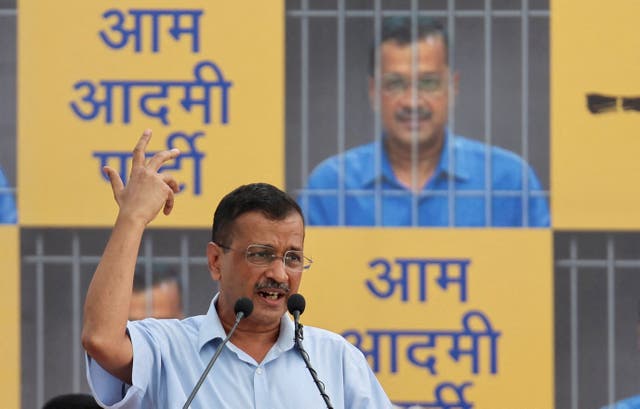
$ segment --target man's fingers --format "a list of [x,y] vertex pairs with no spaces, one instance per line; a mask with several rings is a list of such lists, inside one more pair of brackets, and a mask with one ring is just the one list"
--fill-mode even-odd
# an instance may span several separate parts
[[171,175],[167,174],[162,174],[162,178],[165,183],[169,186],[171,190],[169,191],[167,199],[164,205],[163,212],[166,216],[170,214],[174,206],[174,202],[175,198],[174,194],[179,192],[179,186],[176,180]]
[[165,215],[169,215],[171,212],[173,208],[174,204],[174,195],[173,191],[171,191],[164,205],[163,212]]
[[[131,186],[136,186],[135,190],[146,189],[149,193],[153,193],[151,189],[161,189],[167,192],[166,198],[163,207],[163,212],[166,216],[172,211],[174,204],[174,194],[179,192],[179,185],[173,177],[159,172],[161,167],[167,162],[177,157],[180,153],[178,149],[173,149],[161,151],[156,153],[147,161],[146,152],[152,133],[150,129],[146,129],[138,141],[133,151],[132,160],[131,183],[125,188],[120,176],[111,168],[105,167],[104,170],[109,176],[117,202],[119,196],[123,196],[122,191],[128,192]],[[156,186],[159,177],[165,183],[164,187]],[[155,179],[155,183],[151,181]]]
[[163,151],[157,153],[149,160],[148,165],[150,168],[157,172],[164,163],[177,157],[181,152],[176,148],[172,149]]
[[125,187],[120,176],[115,170],[108,166],[103,166],[103,172],[105,172],[109,178],[114,195],[121,191]]
[[152,132],[150,129],[146,129],[143,133],[133,150],[132,163],[133,166],[140,166],[144,165],[145,161],[145,151],[152,134]]
[[178,193],[180,190],[179,186],[176,180],[170,174],[166,174],[162,173],[163,180],[171,189],[174,193]]
[[[132,161],[132,167],[145,166],[146,156],[146,149],[151,138],[152,134],[151,129],[146,129],[143,133],[133,150]],[[164,163],[177,157],[180,153],[178,149],[175,148],[170,150],[161,151],[155,154],[147,163],[149,168],[157,172]]]

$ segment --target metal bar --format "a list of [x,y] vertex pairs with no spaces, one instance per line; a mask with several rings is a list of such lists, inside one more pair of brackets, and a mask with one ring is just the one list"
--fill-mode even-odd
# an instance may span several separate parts
[[528,6],[528,0],[522,0],[521,39],[522,76],[521,81],[522,92],[521,101],[521,108],[522,156],[523,160],[522,165],[522,182],[523,186],[522,193],[522,210],[523,226],[529,226],[529,180],[528,163],[529,159],[528,138],[528,127],[529,123],[528,119],[529,81],[529,23],[527,14]]
[[79,261],[80,253],[80,241],[77,230],[72,233],[72,264],[71,268],[72,280],[71,290],[72,310],[72,338],[71,342],[72,350],[72,389],[74,393],[80,392],[81,382],[82,362],[80,358],[82,357],[82,348],[80,344],[81,332],[81,307],[80,302],[81,298],[80,293],[81,292],[80,285],[81,269]]
[[555,263],[557,267],[563,267],[594,268],[607,268],[610,264],[619,269],[635,269],[640,268],[640,260],[623,260],[619,259],[610,261],[606,260],[598,260],[590,259],[592,260],[583,259],[581,260],[559,260]]
[[492,171],[492,157],[491,153],[492,137],[492,74],[492,26],[491,13],[492,7],[491,0],[485,0],[484,33],[485,52],[484,55],[485,62],[484,67],[485,71],[484,80],[485,85],[484,114],[485,154],[485,226],[492,226],[492,211],[493,207],[492,202],[493,194]]
[[[374,119],[374,127],[375,149],[374,166],[376,174],[382,174],[382,163],[383,145],[381,115],[381,70],[382,58],[381,54],[382,28],[382,13],[381,0],[375,0],[374,5],[374,34],[376,46],[374,50],[374,78],[375,82],[374,109],[375,114]],[[382,196],[383,194],[381,178],[375,178],[374,195],[375,226],[383,226],[382,209]]]
[[[43,406],[44,402],[45,374],[44,361],[45,357],[44,348],[44,306],[45,302],[44,285],[44,264],[40,262],[36,264],[36,297],[35,301],[36,305],[36,383],[36,407],[39,408]],[[36,256],[42,256],[44,253],[44,240],[42,234],[36,235]]]
[[[486,192],[483,188],[482,190],[458,190],[456,193],[457,196],[472,197],[484,197]],[[522,195],[521,190],[494,190],[492,195],[502,197],[519,197]],[[448,196],[448,191],[421,191],[419,193],[420,197]],[[356,195],[370,195],[372,191],[364,189],[350,189],[349,194],[353,196]],[[314,194],[321,195],[335,195],[335,189],[314,189]],[[529,196],[536,197],[549,197],[549,191],[531,191]],[[388,190],[383,193],[387,196],[401,195],[405,196],[406,192],[399,190]]]
[[[309,44],[309,21],[307,15],[303,14],[300,19],[301,37],[300,42],[301,46],[300,50],[301,54],[300,75],[301,73],[300,96],[301,104],[300,108],[301,124],[301,163],[302,181],[304,184],[309,174],[309,117],[308,113],[309,109],[308,93],[309,79],[309,54],[308,50]],[[302,197],[302,207],[307,213],[309,204],[309,198],[305,191]],[[302,0],[301,6],[304,13],[308,8],[308,0]]]
[[[40,262],[45,262],[49,264],[69,264],[72,260],[70,256],[64,255],[45,255],[41,256],[33,255],[25,255],[22,260],[25,264],[36,264]],[[101,256],[82,256],[78,258],[81,265],[86,265],[97,264],[101,260]],[[155,261],[159,262],[179,264],[181,261],[181,256],[155,256]],[[190,257],[190,263],[198,265],[207,265],[208,261],[205,256],[199,256],[197,257]],[[140,263],[144,262],[144,257],[139,255],[137,262]]]
[[[576,265],[571,267],[570,276],[570,385],[571,409],[578,409],[579,387],[579,374],[578,337],[578,273]],[[570,260],[577,260],[578,248],[577,239],[574,235],[570,240]]]
[[[449,218],[449,227],[455,227],[455,202],[456,198],[455,181],[455,159],[454,142],[452,139],[448,145],[448,157],[449,161],[448,170],[448,188],[447,190]],[[448,54],[449,67],[455,67],[455,54],[453,51],[453,44],[455,44],[455,0],[448,0],[447,7],[447,25],[449,41]],[[452,137],[455,133],[455,111],[454,100],[455,90],[451,80],[448,84],[449,97],[448,100],[448,131]]]
[[[290,10],[285,14],[290,17],[334,18],[340,13],[335,10]],[[375,16],[375,10],[344,10],[344,18],[371,18]],[[477,17],[482,18],[486,15],[483,9],[476,10],[455,10],[453,15],[457,18]],[[522,14],[520,10],[492,10],[492,17],[507,18],[521,18]],[[424,16],[437,17],[447,17],[450,11],[430,10],[421,10],[417,12],[420,17]],[[406,17],[411,15],[411,11],[407,10],[385,10],[381,12],[383,17],[398,16],[404,16]],[[550,14],[549,10],[530,10],[526,13],[531,17],[541,18],[549,18]]]
[[[411,225],[415,227],[419,225],[418,201],[419,197],[418,193],[420,189],[418,185],[418,162],[419,158],[418,153],[418,117],[415,111],[411,118],[412,123],[411,144]],[[411,37],[413,45],[411,55],[411,82],[413,85],[411,88],[411,107],[415,110],[418,104],[417,95],[419,53],[418,42],[418,4],[417,0],[411,0]]]
[[615,368],[615,344],[616,340],[615,333],[615,248],[614,238],[608,235],[606,244],[607,248],[607,325],[608,333],[607,342],[608,348],[607,352],[608,360],[607,370],[608,376],[608,398],[609,404],[614,404],[616,393],[615,383],[616,379]]
[[[337,127],[337,134],[338,152],[341,154],[345,151],[346,142],[345,144],[345,0],[338,0],[337,27]],[[338,195],[338,225],[343,226],[346,224],[346,205],[345,168],[344,155],[339,156]]]

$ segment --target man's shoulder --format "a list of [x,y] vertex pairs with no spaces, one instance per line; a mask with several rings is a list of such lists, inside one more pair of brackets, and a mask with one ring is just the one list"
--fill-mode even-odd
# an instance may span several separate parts
[[326,341],[329,342],[333,342],[337,344],[348,344],[348,341],[338,334],[329,330],[323,328],[311,326],[304,326],[303,331],[304,331],[305,339],[313,339],[314,342],[322,342]]
[[327,167],[335,168],[342,159],[348,166],[363,161],[368,161],[372,159],[376,152],[376,142],[371,142],[350,148],[341,153],[333,155],[323,160],[316,168],[317,169]]
[[377,151],[376,147],[382,145],[376,142],[372,142],[351,148],[341,153],[329,157],[320,162],[313,170],[309,176],[308,183],[309,187],[319,187],[332,186],[337,183],[337,178],[341,171],[342,166],[344,166],[345,173],[357,182],[362,177],[368,177],[372,171],[372,167],[375,162],[375,156]]
[[612,405],[606,406],[601,409],[640,409],[640,395],[635,396],[631,397],[617,402]]
[[467,155],[471,155],[475,158],[480,159],[484,161],[488,152],[492,155],[492,159],[496,159],[520,164],[522,160],[521,156],[510,150],[494,145],[489,145],[485,142],[467,137],[456,135],[453,140],[456,151]]
[[157,340],[164,338],[178,340],[190,339],[198,336],[200,328],[204,321],[205,315],[187,317],[181,320],[177,319],[164,319],[148,318],[136,321],[130,321],[127,326],[129,331],[134,330],[146,333]]
[[519,155],[511,151],[501,147],[492,145],[488,145],[484,142],[460,136],[455,136],[454,141],[457,166],[464,170],[469,174],[474,174],[479,175],[483,174],[487,160],[491,161],[494,179],[520,180],[522,171],[530,168],[529,164]]
[[322,328],[309,326],[304,326],[304,339],[315,345],[323,348],[327,348],[335,350],[339,350],[356,351],[357,349],[354,345],[349,342],[341,335],[331,331]]
[[0,187],[7,187],[8,183],[5,176],[3,172],[3,170],[0,166]]

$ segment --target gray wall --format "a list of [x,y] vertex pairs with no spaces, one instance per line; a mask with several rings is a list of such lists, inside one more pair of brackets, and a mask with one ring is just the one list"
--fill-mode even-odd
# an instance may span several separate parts
[[555,270],[555,360],[556,409],[598,409],[610,402],[634,395],[640,395],[640,327],[640,235],[636,232],[563,232],[554,234]]
[[11,186],[16,187],[16,137],[17,133],[16,124],[16,46],[16,24],[15,1],[0,0],[0,164]]

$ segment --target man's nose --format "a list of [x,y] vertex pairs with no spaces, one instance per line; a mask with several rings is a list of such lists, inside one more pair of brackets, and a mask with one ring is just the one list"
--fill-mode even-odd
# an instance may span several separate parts
[[415,107],[423,105],[426,101],[424,97],[423,93],[418,92],[417,88],[410,86],[405,89],[399,96],[400,103],[404,106],[411,107]]
[[284,262],[283,258],[275,258],[270,264],[266,276],[271,278],[278,282],[285,282],[288,280],[288,276]]

